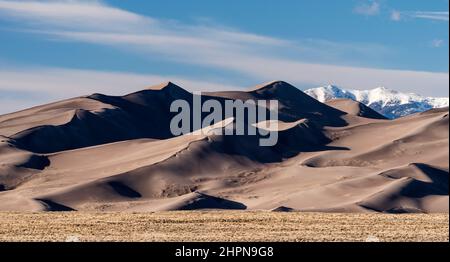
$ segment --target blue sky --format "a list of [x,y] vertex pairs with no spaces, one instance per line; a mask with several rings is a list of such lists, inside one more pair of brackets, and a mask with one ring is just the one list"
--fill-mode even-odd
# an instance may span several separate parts
[[38,1],[0,0],[0,113],[9,112],[49,101],[97,92],[118,95],[138,90],[150,85],[171,80],[190,90],[241,89],[272,80],[286,80],[302,89],[331,84],[351,89],[368,89],[380,86],[407,92],[413,92],[429,96],[448,96],[449,66],[448,55],[449,0],[342,0],[338,1],[320,0],[250,0],[235,2],[220,0],[167,0],[163,1],[119,0],[92,1],[86,0],[42,0]]

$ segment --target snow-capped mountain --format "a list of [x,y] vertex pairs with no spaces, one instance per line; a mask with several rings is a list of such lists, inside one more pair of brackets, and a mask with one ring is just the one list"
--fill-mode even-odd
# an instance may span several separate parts
[[347,90],[331,85],[328,86],[315,88],[304,91],[305,93],[322,102],[325,102],[329,100],[341,98],[353,99],[366,105],[387,117],[393,119],[415,113],[426,111],[435,108],[449,107],[449,98],[441,98],[425,97],[411,93],[403,93],[382,87],[377,88],[370,90]]

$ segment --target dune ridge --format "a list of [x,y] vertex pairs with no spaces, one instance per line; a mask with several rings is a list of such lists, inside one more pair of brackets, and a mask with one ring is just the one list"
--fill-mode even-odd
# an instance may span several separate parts
[[[165,83],[123,96],[111,96],[97,94],[71,99],[0,116],[0,211],[127,211],[132,212],[211,209],[268,210],[279,212],[302,211],[337,212],[436,213],[449,213],[449,159],[449,133],[448,108],[428,111],[390,121],[376,112],[355,101],[339,99],[322,104],[286,82],[274,81],[247,91],[213,92],[203,94],[202,100],[215,99],[223,104],[226,99],[259,100],[277,99],[280,105],[278,128],[279,136],[277,144],[271,147],[262,147],[258,144],[260,136],[224,136],[211,131],[220,128],[230,128],[232,118],[202,131],[175,137],[170,133],[169,124],[173,114],[169,110],[172,100],[183,99],[192,104],[195,95],[170,82]],[[268,123],[250,123],[258,128],[267,129]]]

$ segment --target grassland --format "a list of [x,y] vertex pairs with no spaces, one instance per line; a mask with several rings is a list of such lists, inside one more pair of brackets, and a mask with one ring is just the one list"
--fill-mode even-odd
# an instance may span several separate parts
[[449,214],[411,214],[399,215],[377,214],[340,214],[318,213],[286,213],[264,212],[220,212],[173,212],[151,213],[92,213],[72,212],[50,213],[0,213],[0,241],[445,241],[449,242]]

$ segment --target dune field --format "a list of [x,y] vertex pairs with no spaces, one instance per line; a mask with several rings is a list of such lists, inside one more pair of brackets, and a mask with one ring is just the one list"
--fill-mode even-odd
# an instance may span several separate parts
[[169,130],[169,123],[174,114],[169,109],[172,101],[182,99],[192,104],[193,94],[172,83],[166,83],[120,97],[95,94],[66,100],[0,116],[0,210],[19,212],[56,211],[117,212],[144,212],[211,209],[220,210],[247,210],[355,213],[449,213],[449,127],[448,108],[435,109],[390,121],[362,104],[349,100],[335,100],[322,104],[286,82],[276,81],[245,91],[203,93],[202,101],[213,99],[222,102],[227,99],[258,100],[278,99],[280,128],[278,143],[271,147],[259,147],[257,136],[225,136],[210,134],[183,135],[174,137]]

